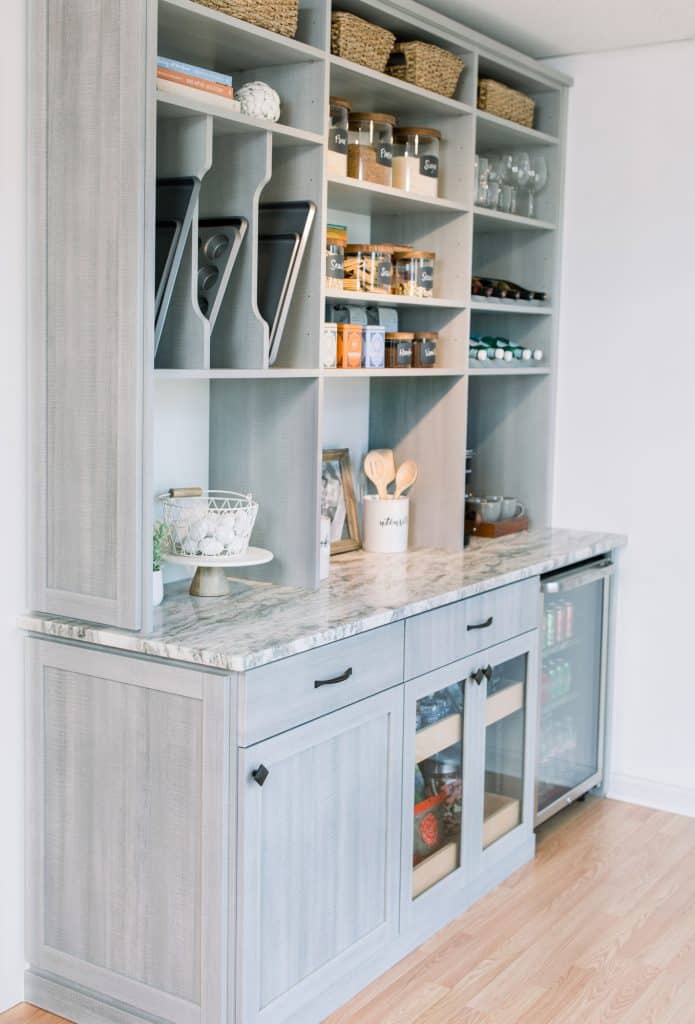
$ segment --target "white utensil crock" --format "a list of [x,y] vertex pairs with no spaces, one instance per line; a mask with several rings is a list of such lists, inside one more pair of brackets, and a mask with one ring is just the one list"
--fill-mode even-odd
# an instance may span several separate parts
[[367,552],[378,553],[399,553],[406,552],[408,548],[409,510],[409,497],[382,500],[376,495],[364,495],[363,500],[363,547]]

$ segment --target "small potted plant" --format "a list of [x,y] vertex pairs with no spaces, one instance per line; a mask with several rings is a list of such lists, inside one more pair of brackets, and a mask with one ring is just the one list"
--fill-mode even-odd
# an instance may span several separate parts
[[155,607],[162,603],[164,595],[163,582],[163,575],[161,567],[162,555],[162,544],[166,535],[166,526],[164,522],[160,521],[156,521],[153,530],[153,603]]

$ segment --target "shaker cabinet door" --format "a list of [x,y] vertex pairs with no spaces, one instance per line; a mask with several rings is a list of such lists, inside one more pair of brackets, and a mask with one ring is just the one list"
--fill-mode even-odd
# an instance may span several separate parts
[[240,752],[240,852],[238,943],[240,963],[239,1024],[269,1024],[302,1017],[302,1008],[335,986],[386,947],[397,931],[398,905],[402,722],[402,688],[395,688]]
[[141,626],[142,550],[142,390],[145,325],[151,318],[145,258],[148,113],[155,92],[148,90],[148,22],[149,0],[29,0],[31,50],[29,190],[30,277],[28,285],[30,413],[31,606],[36,609],[133,629]]

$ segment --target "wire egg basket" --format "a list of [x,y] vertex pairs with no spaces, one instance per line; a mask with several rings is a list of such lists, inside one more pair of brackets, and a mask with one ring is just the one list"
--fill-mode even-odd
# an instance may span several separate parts
[[171,554],[201,559],[241,556],[247,551],[258,511],[258,503],[249,495],[231,491],[209,490],[198,496],[173,497],[168,494],[160,495]]

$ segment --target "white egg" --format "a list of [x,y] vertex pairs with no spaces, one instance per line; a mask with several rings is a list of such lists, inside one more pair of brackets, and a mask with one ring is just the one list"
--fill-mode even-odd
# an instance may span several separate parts
[[183,543],[182,547],[185,554],[190,555],[194,555],[198,553],[198,541],[188,537]]
[[206,537],[208,532],[207,524],[208,522],[206,518],[199,520],[192,525],[189,532],[189,538],[194,541],[199,541]]
[[216,529],[216,537],[225,544],[226,544],[233,540],[235,533],[234,521],[227,519],[223,519],[218,525]]
[[220,541],[213,538],[205,538],[200,543],[200,550],[202,554],[210,556],[218,555],[222,553],[224,546]]

